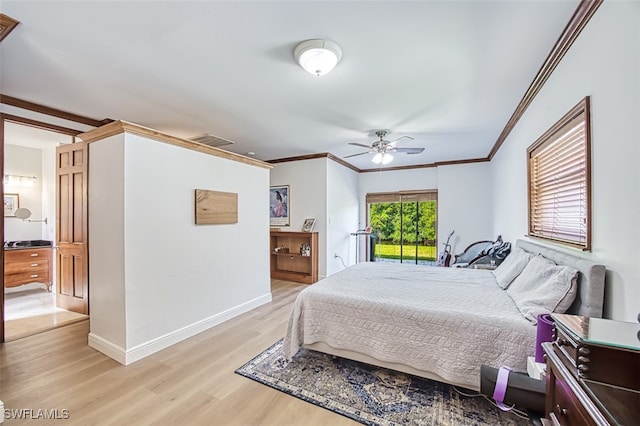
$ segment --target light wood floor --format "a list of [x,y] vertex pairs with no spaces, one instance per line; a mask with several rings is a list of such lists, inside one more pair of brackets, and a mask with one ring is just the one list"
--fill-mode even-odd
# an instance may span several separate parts
[[[291,305],[295,297],[307,285],[273,280],[272,285],[273,301],[126,367],[87,346],[88,320],[0,345],[0,397],[6,409],[46,409],[69,410],[69,420],[31,420],[32,424],[127,425],[169,424],[192,425],[356,425],[353,421],[238,375],[234,371],[283,336]],[[6,419],[5,425],[26,424],[22,421]]]

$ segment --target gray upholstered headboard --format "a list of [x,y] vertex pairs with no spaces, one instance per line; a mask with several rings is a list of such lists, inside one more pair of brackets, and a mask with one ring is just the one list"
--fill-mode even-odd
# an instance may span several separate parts
[[567,265],[577,269],[579,272],[579,290],[573,303],[566,313],[594,317],[602,317],[603,309],[605,278],[605,267],[589,260],[565,253],[524,240],[516,240],[516,246],[536,255],[540,254],[559,265]]

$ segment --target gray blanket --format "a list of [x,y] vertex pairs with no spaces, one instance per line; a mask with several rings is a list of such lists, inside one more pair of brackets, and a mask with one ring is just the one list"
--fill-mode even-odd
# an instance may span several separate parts
[[292,308],[284,342],[285,355],[290,358],[296,354],[301,345],[323,342],[334,348],[362,353],[384,362],[398,363],[438,375],[447,381],[479,388],[481,364],[497,367],[503,365],[526,372],[526,358],[533,355],[535,348],[536,328],[523,317],[508,294],[499,288],[492,273],[485,270],[441,268],[384,263],[359,263],[329,277],[301,291]]

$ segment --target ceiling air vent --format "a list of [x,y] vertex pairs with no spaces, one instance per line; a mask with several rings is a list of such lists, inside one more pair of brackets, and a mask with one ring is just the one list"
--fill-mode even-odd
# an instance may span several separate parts
[[204,134],[196,137],[190,138],[190,140],[214,147],[222,147],[222,146],[234,144],[234,142],[208,133]]

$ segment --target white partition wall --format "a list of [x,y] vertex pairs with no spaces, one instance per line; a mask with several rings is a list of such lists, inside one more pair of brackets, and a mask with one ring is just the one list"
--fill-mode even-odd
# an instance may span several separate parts
[[[90,301],[91,330],[89,344],[124,364],[128,364],[271,300],[269,272],[269,240],[268,205],[269,167],[260,167],[161,142],[141,135],[125,132],[89,143],[89,211]],[[238,193],[238,222],[234,224],[212,225],[195,225],[195,188]]]

